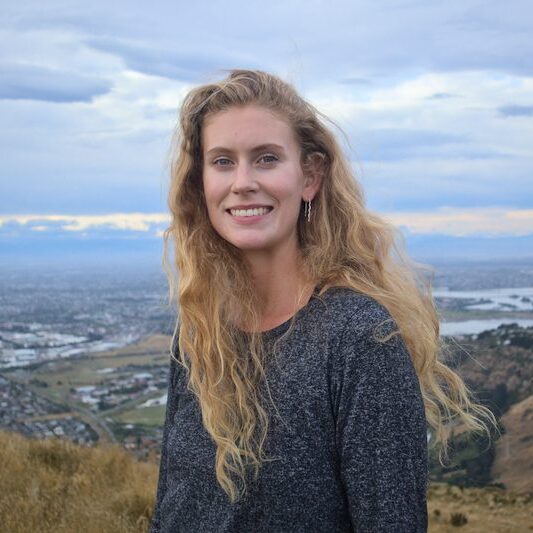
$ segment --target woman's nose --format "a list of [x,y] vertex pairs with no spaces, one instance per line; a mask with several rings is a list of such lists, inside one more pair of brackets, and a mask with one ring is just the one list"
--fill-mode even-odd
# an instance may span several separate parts
[[232,184],[232,192],[246,192],[253,191],[258,189],[258,184],[256,180],[254,175],[253,168],[249,165],[245,163],[241,163],[237,165],[234,174],[234,178]]

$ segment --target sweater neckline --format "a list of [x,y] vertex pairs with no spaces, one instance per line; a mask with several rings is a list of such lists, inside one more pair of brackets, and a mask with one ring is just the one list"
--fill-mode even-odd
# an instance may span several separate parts
[[275,337],[286,332],[290,325],[292,321],[295,321],[301,318],[310,308],[314,302],[319,291],[319,286],[315,286],[315,287],[307,303],[302,307],[292,316],[282,323],[278,325],[273,328],[260,332],[263,339],[268,339],[272,337]]

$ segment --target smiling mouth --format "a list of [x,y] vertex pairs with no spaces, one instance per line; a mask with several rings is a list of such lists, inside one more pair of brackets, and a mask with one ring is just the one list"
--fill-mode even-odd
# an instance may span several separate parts
[[273,210],[273,207],[258,207],[260,208],[240,209],[228,209],[227,212],[236,217],[246,217],[266,215]]

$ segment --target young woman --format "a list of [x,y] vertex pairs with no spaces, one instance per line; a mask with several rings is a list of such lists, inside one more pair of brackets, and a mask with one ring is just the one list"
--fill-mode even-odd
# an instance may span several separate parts
[[[158,490],[152,532],[320,532],[363,531],[418,532],[427,530],[427,422],[434,431],[434,441],[446,445],[444,423],[457,416],[473,431],[487,429],[481,417],[491,414],[471,401],[462,380],[440,361],[439,322],[428,285],[396,244],[396,230],[365,207],[362,192],[333,134],[325,126],[320,114],[289,85],[275,76],[259,71],[234,70],[222,81],[193,89],[183,103],[169,198],[172,221],[165,233],[165,263],[179,312],[173,343]],[[166,261],[167,241],[173,243],[178,282]]]

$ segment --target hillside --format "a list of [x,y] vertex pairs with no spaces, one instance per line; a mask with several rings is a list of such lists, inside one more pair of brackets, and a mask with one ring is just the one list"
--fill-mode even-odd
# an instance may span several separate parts
[[497,488],[465,488],[443,484],[433,484],[429,487],[428,496],[429,533],[450,533],[456,531],[463,533],[524,533],[533,531],[533,496],[529,494],[517,494]]
[[492,470],[492,475],[495,481],[502,483],[509,489],[516,491],[533,493],[533,396],[515,405],[503,416],[502,421],[505,433],[498,441],[496,445],[496,458]]
[[493,407],[499,408],[503,414],[512,405],[525,399],[533,394],[533,327],[524,328],[514,324],[509,324],[471,336],[466,336],[460,339],[459,344],[450,344],[453,366],[459,366],[460,374],[481,399],[485,398],[494,403]]
[[[156,487],[157,465],[139,462],[117,447],[94,448],[78,446],[64,440],[31,440],[12,433],[0,432],[0,521],[3,531],[14,533],[68,533],[138,533],[147,531],[153,507]],[[492,531],[514,533],[528,530],[529,518],[533,513],[533,498],[529,495],[518,495],[499,489],[464,489],[436,483],[428,491],[429,533],[441,533],[457,530],[458,525],[464,533]]]
[[139,462],[117,446],[92,448],[79,446],[64,440],[39,440],[27,439],[16,434],[0,431],[0,521],[2,531],[13,533],[41,532],[68,533],[76,532],[91,533],[110,533],[143,532],[147,531],[153,508],[157,477],[157,467],[153,464]]
[[[527,428],[527,420],[519,421],[512,413],[517,405],[526,401],[533,396],[533,327],[525,328],[510,324],[477,335],[461,337],[458,342],[449,341],[449,365],[455,368],[475,394],[478,400],[488,406],[499,419],[504,438],[499,438],[494,430],[490,440],[484,436],[474,436],[465,433],[462,425],[451,427],[451,463],[442,468],[434,456],[430,462],[431,479],[469,487],[478,487],[494,484],[517,491],[530,491],[533,474],[533,464],[528,446],[531,446],[531,423]],[[508,452],[512,441],[512,453]]]

